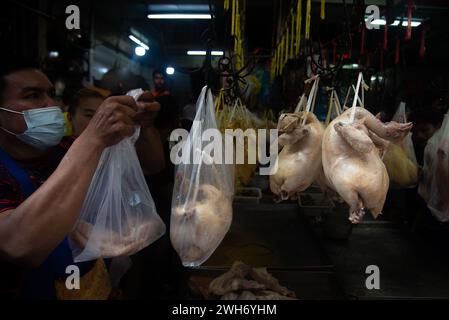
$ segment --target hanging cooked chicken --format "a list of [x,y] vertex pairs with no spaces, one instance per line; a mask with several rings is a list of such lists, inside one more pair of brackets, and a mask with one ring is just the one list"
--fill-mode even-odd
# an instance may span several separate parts
[[413,123],[399,123],[395,122],[383,123],[364,108],[356,107],[353,122],[351,118],[352,107],[331,122],[324,132],[322,147],[322,157],[324,173],[330,186],[341,196],[350,207],[350,214],[349,218],[352,223],[359,223],[366,210],[370,211],[375,218],[381,213],[389,186],[388,174],[380,154],[385,150],[386,140],[396,142],[401,141],[410,131]]
[[312,112],[289,113],[281,115],[278,125],[279,134],[278,143],[282,148],[277,160],[278,169],[276,173],[270,176],[270,187],[275,196],[276,201],[286,200],[290,198],[296,198],[298,192],[302,191],[309,187],[315,180],[319,172],[321,165],[321,145],[324,129],[321,123]]

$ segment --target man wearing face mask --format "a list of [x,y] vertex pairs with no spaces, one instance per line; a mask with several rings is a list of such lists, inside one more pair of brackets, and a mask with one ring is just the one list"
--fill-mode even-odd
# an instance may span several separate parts
[[[129,96],[117,96],[106,99],[99,107],[86,128],[74,142],[68,150],[58,145],[65,133],[65,126],[63,113],[52,98],[53,86],[46,76],[33,65],[19,60],[2,58],[7,64],[0,65],[0,296],[15,296],[47,299],[56,298],[55,281],[64,276],[66,266],[73,264],[67,238],[77,220],[89,186],[103,150],[112,145],[133,134],[135,123],[141,124],[144,132],[141,143],[143,149],[152,152],[141,157],[141,162],[151,164],[163,163],[163,159],[154,159],[162,154],[159,138],[153,136],[154,130],[151,124],[160,107],[158,103],[148,102],[136,102]],[[80,265],[80,273],[87,273],[93,265]]]

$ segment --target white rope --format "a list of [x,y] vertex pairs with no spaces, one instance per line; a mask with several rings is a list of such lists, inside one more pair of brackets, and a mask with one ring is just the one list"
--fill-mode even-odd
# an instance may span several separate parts
[[[360,71],[358,78],[357,84],[353,101],[351,114],[350,119],[350,123],[353,123],[355,118],[356,107],[358,99],[358,93],[360,89],[361,84],[363,80],[363,75]],[[362,89],[363,91],[363,88]]]
[[[359,96],[355,96],[354,99],[357,98],[357,100],[359,103],[360,107],[364,107],[364,103],[362,101]],[[352,87],[352,88],[355,93],[355,88],[353,84]],[[363,93],[363,90],[362,91]]]
[[299,102],[298,102],[297,106],[294,111],[296,113],[301,112],[299,111],[303,111],[306,101],[305,93],[303,93],[301,97]]
[[305,123],[307,118],[307,114],[312,111],[313,113],[316,95],[318,90],[319,78],[318,76],[315,76],[311,78],[306,80],[305,83],[310,83],[311,81],[315,81],[314,82],[310,91],[305,110],[306,113],[304,117],[303,116],[302,125],[306,124]]

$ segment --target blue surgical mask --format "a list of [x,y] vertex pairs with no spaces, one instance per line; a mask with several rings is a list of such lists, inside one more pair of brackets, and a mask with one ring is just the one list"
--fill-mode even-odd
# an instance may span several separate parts
[[48,107],[26,110],[22,112],[0,107],[0,109],[5,111],[23,115],[27,126],[26,131],[20,134],[14,133],[4,128],[0,128],[15,136],[22,141],[40,150],[44,150],[58,144],[64,136],[66,130],[65,127],[65,121],[64,116],[60,108],[56,106]]

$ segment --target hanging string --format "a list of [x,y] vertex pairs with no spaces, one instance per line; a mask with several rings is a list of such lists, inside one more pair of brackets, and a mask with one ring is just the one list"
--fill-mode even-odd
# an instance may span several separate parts
[[289,44],[290,49],[289,54],[289,58],[293,58],[294,38],[295,40],[294,32],[295,34],[295,16],[293,13],[293,11],[291,11],[291,29],[290,46]]
[[419,55],[421,58],[425,56],[426,52],[426,48],[425,44],[426,32],[427,30],[426,26],[423,26],[421,33],[420,41],[419,54]]
[[321,5],[320,16],[321,20],[325,20],[325,0],[321,0]]
[[302,0],[297,0],[297,12],[296,10],[297,15],[296,22],[297,22],[296,27],[296,49],[295,56],[297,57],[299,56],[301,40],[301,36],[302,20]]
[[364,22],[361,26],[361,43],[360,54],[363,55],[364,55],[365,51],[365,26]]
[[[357,86],[356,86],[354,99],[353,100],[352,108],[350,118],[350,123],[353,123],[355,118],[356,106],[358,99],[358,93],[360,89],[363,79],[363,74],[360,72],[358,76]],[[362,89],[363,91],[363,88]]]
[[414,5],[412,0],[408,0],[407,17],[407,26],[405,36],[405,40],[407,41],[411,39],[411,35],[412,29],[411,24],[412,16],[412,12]]
[[397,65],[399,63],[400,53],[400,40],[397,36],[396,38],[395,45],[395,64]]
[[311,15],[310,10],[311,12],[311,0],[307,0],[306,14],[306,18],[305,35],[305,39],[308,40],[309,40],[310,36],[310,31]]

